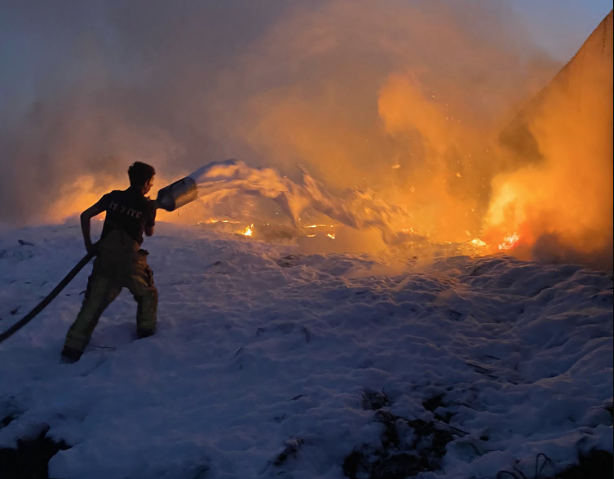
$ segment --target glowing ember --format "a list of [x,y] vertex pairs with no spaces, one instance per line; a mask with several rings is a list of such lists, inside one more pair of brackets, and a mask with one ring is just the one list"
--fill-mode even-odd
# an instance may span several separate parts
[[471,245],[472,244],[477,247],[484,247],[488,246],[487,243],[478,238],[475,239],[471,241]]
[[244,230],[241,234],[247,237],[253,237],[254,233],[254,225],[252,224]]
[[[210,225],[225,224],[229,224],[232,222],[228,220],[218,220],[213,218],[205,221],[200,221],[199,220],[198,225]],[[236,221],[231,223],[236,224]]]
[[314,224],[316,225],[311,225],[305,227],[308,229],[327,228],[334,228],[334,226],[335,225]]
[[508,251],[516,247],[520,241],[520,236],[518,233],[514,233],[505,237],[504,244],[503,242],[500,246],[499,244],[499,250],[502,251]]
[[331,233],[331,234],[326,235],[330,238],[334,240],[336,239],[336,234]]

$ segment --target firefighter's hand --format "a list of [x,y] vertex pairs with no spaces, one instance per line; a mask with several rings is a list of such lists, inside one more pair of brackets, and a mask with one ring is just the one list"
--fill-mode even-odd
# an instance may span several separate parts
[[91,243],[87,244],[86,245],[86,249],[88,253],[89,254],[94,256],[98,255],[99,251],[99,247],[98,243],[93,244]]

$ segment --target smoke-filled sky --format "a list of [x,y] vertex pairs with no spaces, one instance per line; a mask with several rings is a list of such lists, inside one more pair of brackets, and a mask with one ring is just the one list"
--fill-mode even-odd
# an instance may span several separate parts
[[[413,192],[424,222],[436,217],[445,222],[467,217],[466,209],[487,208],[480,195],[488,195],[486,183],[495,172],[481,146],[569,60],[613,5],[604,0],[499,0],[306,0],[302,3],[280,0],[178,0],[90,0],[77,2],[70,0],[3,0],[0,9],[0,221],[23,222],[57,220],[84,207],[107,188],[124,184],[126,165],[137,159],[156,164],[163,179],[174,179],[212,161],[236,156],[254,165],[272,166],[291,176],[304,167],[333,188],[370,188],[384,190],[393,199]],[[468,220],[454,223],[459,228],[479,227]],[[452,200],[466,196],[470,201],[457,208]],[[437,192],[442,201],[436,205],[429,201]],[[452,129],[445,122],[459,122]]]
[[518,0],[514,2],[515,8],[527,22],[528,27],[537,43],[557,57],[565,61],[578,49],[578,42],[582,42],[593,30],[600,21],[612,10],[614,3],[610,0],[556,0],[552,1]]

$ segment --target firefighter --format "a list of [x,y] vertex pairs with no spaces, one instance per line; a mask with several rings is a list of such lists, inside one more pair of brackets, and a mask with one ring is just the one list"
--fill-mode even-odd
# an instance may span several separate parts
[[[137,336],[142,339],[156,334],[158,293],[154,284],[153,273],[147,262],[148,252],[142,249],[143,235],[152,236],[154,231],[156,212],[156,203],[146,197],[153,186],[155,169],[146,163],[136,162],[128,170],[130,186],[126,191],[114,191],[104,196],[94,205],[81,214],[82,233],[87,251],[96,256],[92,273],[89,279],[84,301],[80,313],[68,332],[62,354],[63,362],[75,362],[80,359],[103,312],[117,297],[125,286],[134,297],[138,305],[137,316]],[[106,217],[100,241],[93,245],[91,238],[91,219],[106,211]]]

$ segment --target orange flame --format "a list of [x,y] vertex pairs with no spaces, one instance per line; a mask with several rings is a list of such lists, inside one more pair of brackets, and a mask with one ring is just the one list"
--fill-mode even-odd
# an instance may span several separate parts
[[243,234],[241,235],[248,237],[253,237],[254,233],[254,228],[255,230],[254,224],[252,224],[240,233]]
[[514,249],[520,242],[521,238],[519,234],[518,233],[514,233],[506,236],[503,243],[498,246],[499,250],[502,251],[508,251]]

